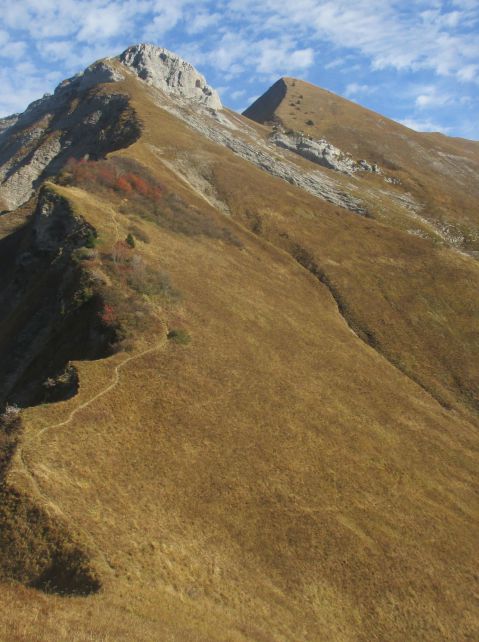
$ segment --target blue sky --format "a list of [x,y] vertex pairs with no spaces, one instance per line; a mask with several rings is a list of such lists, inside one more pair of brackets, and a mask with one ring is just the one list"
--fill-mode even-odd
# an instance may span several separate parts
[[241,111],[281,76],[293,76],[304,79],[353,100],[420,131],[437,131],[479,140],[479,0],[242,0],[0,0],[0,116],[23,110],[29,102],[52,90],[63,79],[79,71],[98,58],[113,55],[138,42],[151,42],[175,51],[195,65],[220,92],[225,105]]

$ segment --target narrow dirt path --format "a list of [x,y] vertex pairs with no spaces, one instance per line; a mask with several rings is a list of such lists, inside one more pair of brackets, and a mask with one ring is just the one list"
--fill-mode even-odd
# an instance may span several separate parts
[[89,406],[112,390],[118,385],[120,378],[119,372],[129,363],[142,357],[152,353],[160,349],[165,343],[165,339],[162,339],[158,345],[131,356],[124,360],[113,369],[113,380],[109,385],[91,398],[81,404],[74,409],[65,420],[57,424],[45,427],[36,433],[32,438],[37,439],[44,434],[49,431],[63,427],[67,425],[72,421],[76,414]]
[[[161,350],[167,343],[167,328],[165,323],[155,311],[155,316],[163,327],[161,339],[157,344],[138,353],[130,355],[113,368],[113,376],[111,382],[104,388],[94,395],[74,408],[65,419],[57,423],[51,424],[32,434],[26,443],[23,439],[18,446],[15,457],[17,465],[16,472],[22,473],[28,480],[35,496],[43,502],[46,508],[52,509],[56,514],[72,524],[74,530],[82,533],[91,544],[92,549],[99,555],[107,566],[113,571],[112,565],[95,543],[91,536],[68,516],[52,498],[45,494],[40,485],[33,469],[29,466],[25,454],[25,446],[30,447],[44,435],[52,431],[61,429],[70,424],[78,413],[87,408],[115,389],[120,381],[120,373],[128,364]],[[112,209],[112,222],[117,240],[120,240],[120,231],[116,213]]]
[[157,345],[130,356],[114,367],[112,381],[103,389],[92,397],[80,404],[72,410],[65,420],[45,427],[36,433],[34,433],[27,443],[22,441],[18,446],[16,455],[17,471],[22,473],[28,480],[36,498],[41,500],[45,508],[49,508],[66,521],[72,524],[73,529],[82,534],[90,544],[91,549],[97,553],[108,567],[113,570],[112,565],[96,544],[89,533],[83,529],[67,515],[53,499],[45,494],[40,485],[34,471],[29,465],[25,456],[25,445],[31,446],[42,436],[49,432],[63,428],[72,422],[77,414],[90,406],[116,388],[120,381],[120,373],[128,364],[161,350],[166,344],[167,337],[166,331]]

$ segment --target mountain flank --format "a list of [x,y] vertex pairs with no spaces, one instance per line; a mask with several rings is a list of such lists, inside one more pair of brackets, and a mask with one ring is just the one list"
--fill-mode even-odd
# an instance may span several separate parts
[[264,642],[471,640],[478,636],[476,565],[479,380],[479,283],[476,143],[417,133],[303,81],[284,78],[242,116],[223,107],[214,89],[190,64],[162,48],[137,44],[118,56],[98,61],[17,116],[0,121],[0,600],[0,640],[150,640]]
[[[277,135],[278,129],[288,132],[290,138],[298,135],[304,140],[326,140],[354,160],[358,160],[382,172],[395,188],[390,188],[390,195],[409,209],[411,216],[450,243],[477,254],[478,248],[478,219],[476,203],[479,196],[479,183],[477,179],[479,168],[479,143],[446,137],[440,134],[426,134],[418,133],[378,114],[306,82],[289,78],[282,78],[244,112],[245,116],[273,128]],[[380,216],[391,218],[391,212],[376,212]]]

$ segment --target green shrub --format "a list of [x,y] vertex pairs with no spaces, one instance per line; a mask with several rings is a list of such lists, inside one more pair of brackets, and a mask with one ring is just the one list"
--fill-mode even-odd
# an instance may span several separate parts
[[167,338],[179,344],[186,345],[191,342],[191,338],[187,331],[182,329],[173,329],[168,332]]
[[85,239],[84,246],[87,248],[91,249],[95,248],[98,242],[98,240],[97,236],[94,231],[90,230],[89,230]]
[[95,291],[91,285],[82,285],[75,293],[73,299],[76,308],[80,307],[85,304],[89,302],[95,295]]
[[126,242],[129,247],[133,249],[135,246],[135,241],[134,237],[132,233],[128,233],[127,237],[126,238]]
[[151,240],[148,234],[143,230],[134,224],[130,229],[131,229],[131,234],[134,235],[134,238],[139,240],[144,243],[147,244],[151,242]]

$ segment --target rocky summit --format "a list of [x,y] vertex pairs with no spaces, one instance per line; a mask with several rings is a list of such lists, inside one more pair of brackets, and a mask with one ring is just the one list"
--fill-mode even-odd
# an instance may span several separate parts
[[180,96],[186,100],[201,104],[216,110],[223,108],[218,93],[207,84],[205,78],[190,64],[171,52],[165,49],[146,44],[141,44],[127,49],[118,58],[121,63],[131,70],[142,80],[168,93]]
[[218,94],[190,64],[163,48],[140,44],[95,63],[19,113],[0,120],[0,626],[0,641],[271,642],[462,641],[478,639],[476,550],[479,404],[479,143],[435,134],[422,134],[297,78],[281,78],[241,115],[222,105]]

